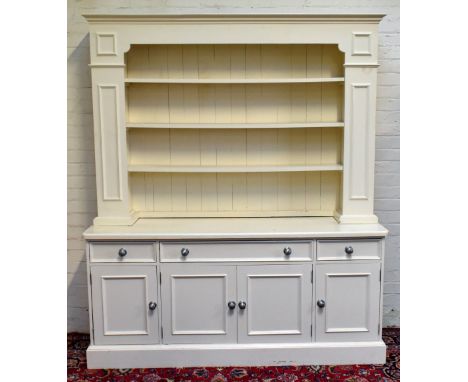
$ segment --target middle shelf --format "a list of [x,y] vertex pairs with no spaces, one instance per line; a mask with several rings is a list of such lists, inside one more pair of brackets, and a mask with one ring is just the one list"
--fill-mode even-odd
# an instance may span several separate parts
[[342,171],[343,167],[341,164],[315,165],[300,165],[278,166],[170,166],[148,165],[128,164],[128,172],[164,173],[234,173],[255,173],[278,172],[305,172],[328,171]]

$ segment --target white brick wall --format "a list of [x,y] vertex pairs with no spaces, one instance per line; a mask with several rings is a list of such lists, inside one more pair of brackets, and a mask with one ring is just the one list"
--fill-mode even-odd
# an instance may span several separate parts
[[192,0],[69,0],[68,7],[68,331],[89,331],[88,322],[84,243],[80,235],[91,223],[96,214],[96,201],[90,74],[88,66],[89,60],[89,37],[87,33],[87,25],[80,14],[94,12],[111,12],[116,9],[121,10],[148,12],[176,12],[182,10],[186,12],[264,12],[278,11],[297,12],[370,12],[387,14],[380,26],[380,59],[378,95],[376,158],[375,208],[380,220],[390,231],[386,249],[384,300],[384,325],[399,325],[399,319],[399,134],[399,2],[395,0],[240,0]]

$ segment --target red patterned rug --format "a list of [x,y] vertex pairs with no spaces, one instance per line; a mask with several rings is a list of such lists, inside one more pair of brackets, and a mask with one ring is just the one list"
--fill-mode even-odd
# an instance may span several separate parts
[[332,382],[392,382],[400,380],[400,343],[399,328],[385,328],[382,336],[387,346],[387,364],[381,365],[314,366],[261,367],[183,368],[143,369],[133,369],[91,370],[86,368],[86,349],[89,343],[89,336],[85,334],[74,333],[68,334],[68,381],[79,382],[83,381],[96,382],[106,381],[113,382],[165,382],[198,381],[221,382],[233,381],[240,382],[287,382],[300,381],[319,382],[323,381]]

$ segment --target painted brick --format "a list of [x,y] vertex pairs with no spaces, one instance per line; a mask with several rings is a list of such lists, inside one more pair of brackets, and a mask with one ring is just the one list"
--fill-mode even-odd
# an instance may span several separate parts
[[376,152],[375,160],[378,161],[399,161],[400,157],[400,150],[398,149],[377,149]]
[[390,198],[399,199],[400,195],[400,189],[397,185],[392,187],[388,186],[386,187],[376,187],[374,193],[374,195],[376,199],[380,198]]
[[378,123],[376,129],[376,135],[379,136],[386,136],[384,135],[391,136],[399,136],[400,130],[399,124],[395,123],[396,124],[390,124]]

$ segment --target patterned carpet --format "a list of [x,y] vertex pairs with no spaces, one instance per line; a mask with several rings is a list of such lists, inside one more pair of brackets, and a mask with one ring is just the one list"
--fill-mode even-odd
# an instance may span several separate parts
[[98,382],[106,381],[113,382],[166,382],[195,381],[226,382],[230,381],[241,382],[289,382],[300,381],[319,382],[323,381],[332,382],[390,382],[399,381],[400,371],[400,335],[399,328],[386,328],[383,333],[383,338],[387,346],[387,363],[383,365],[315,366],[260,367],[189,368],[137,369],[90,370],[86,368],[86,355],[85,351],[89,343],[89,336],[84,334],[72,333],[68,335],[68,381],[81,382],[81,381]]

